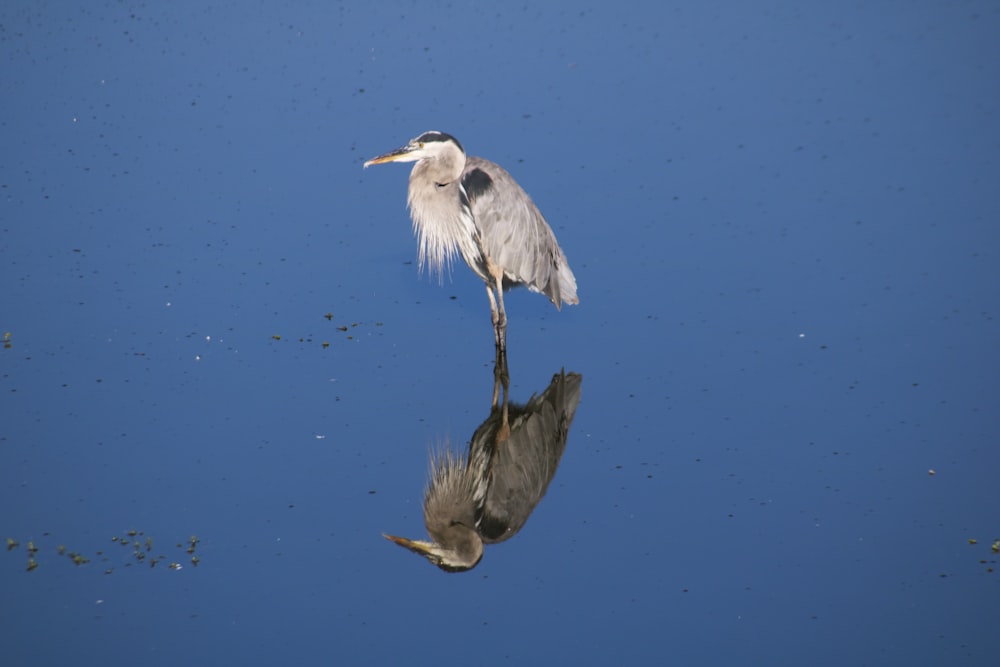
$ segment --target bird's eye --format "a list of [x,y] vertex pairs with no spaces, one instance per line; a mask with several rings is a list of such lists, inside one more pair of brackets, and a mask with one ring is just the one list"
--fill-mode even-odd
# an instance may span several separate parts
[[418,146],[421,150],[422,149],[424,148],[424,144],[423,142],[419,142]]

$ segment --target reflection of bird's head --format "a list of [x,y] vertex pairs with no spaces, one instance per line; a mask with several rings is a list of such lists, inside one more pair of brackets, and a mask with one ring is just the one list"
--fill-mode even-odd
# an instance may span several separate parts
[[[471,541],[472,550],[468,552],[444,547],[432,542],[413,540],[385,534],[385,538],[397,544],[425,557],[432,563],[447,572],[461,572],[471,569],[477,565],[483,556],[483,542],[477,537]],[[470,531],[475,534],[474,530]]]
[[429,131],[409,141],[407,145],[373,158],[365,163],[363,167],[391,162],[413,162],[421,160],[431,160],[443,158],[454,159],[461,155],[464,164],[464,150],[458,140],[445,133],[434,131]]
[[430,536],[430,541],[411,540],[389,535],[384,536],[397,544],[425,557],[432,563],[445,571],[454,572],[466,571],[476,566],[483,556],[483,540],[477,529],[477,525],[486,491],[485,460],[477,467],[470,468],[466,460],[460,457],[450,448],[446,447],[431,458],[430,478],[423,504],[425,526]]

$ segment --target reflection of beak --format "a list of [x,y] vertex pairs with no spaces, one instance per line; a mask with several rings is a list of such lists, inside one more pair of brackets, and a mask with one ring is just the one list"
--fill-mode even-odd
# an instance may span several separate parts
[[405,548],[426,558],[436,566],[446,568],[442,555],[440,546],[431,542],[416,540],[412,540],[386,534],[382,534],[385,538]]
[[448,572],[461,572],[466,571],[476,566],[482,556],[482,543],[479,541],[479,550],[474,562],[465,562],[460,555],[433,542],[414,540],[383,534],[385,538],[405,548],[426,558],[436,566]]
[[436,561],[437,559],[433,549],[435,545],[431,543],[417,540],[412,540],[386,534],[382,534],[385,538],[407,549]]
[[411,153],[414,149],[410,146],[405,146],[376,157],[364,163],[364,169],[371,165],[383,164],[388,162],[399,161]]

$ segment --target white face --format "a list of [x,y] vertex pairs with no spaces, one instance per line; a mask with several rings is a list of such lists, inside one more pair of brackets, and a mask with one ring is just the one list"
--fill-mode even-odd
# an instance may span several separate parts
[[434,159],[455,151],[457,144],[447,135],[437,132],[427,132],[409,141],[406,146],[374,158],[365,163],[365,167],[375,164],[381,164],[389,162],[413,162],[425,159]]
[[442,155],[447,151],[454,151],[454,143],[448,139],[443,140],[439,139],[442,135],[435,132],[429,132],[411,140],[406,147],[407,152],[405,158],[400,158],[400,161],[414,161],[422,159],[433,159]]

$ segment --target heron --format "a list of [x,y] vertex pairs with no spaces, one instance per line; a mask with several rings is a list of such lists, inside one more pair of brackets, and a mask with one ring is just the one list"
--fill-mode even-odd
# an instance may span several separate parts
[[497,382],[490,415],[472,436],[467,457],[462,457],[448,447],[432,456],[430,480],[425,493],[423,508],[425,525],[431,540],[415,540],[389,535],[384,536],[395,543],[423,556],[443,570],[450,572],[466,571],[476,566],[483,556],[484,545],[502,542],[519,532],[545,493],[556,472],[566,445],[569,429],[581,396],[582,376],[560,370],[541,395],[531,397],[526,405],[507,404],[506,361],[504,357],[502,374],[495,371],[495,378],[504,377],[503,404],[497,405]]
[[418,269],[428,268],[440,278],[457,253],[486,284],[497,349],[506,349],[507,318],[503,298],[504,289],[522,285],[547,296],[559,310],[563,304],[578,304],[576,280],[552,230],[533,201],[506,170],[494,162],[476,156],[467,156],[457,138],[443,132],[429,131],[409,141],[406,145],[365,162],[364,167],[391,162],[416,162],[409,177],[408,201],[414,232],[418,240]]

